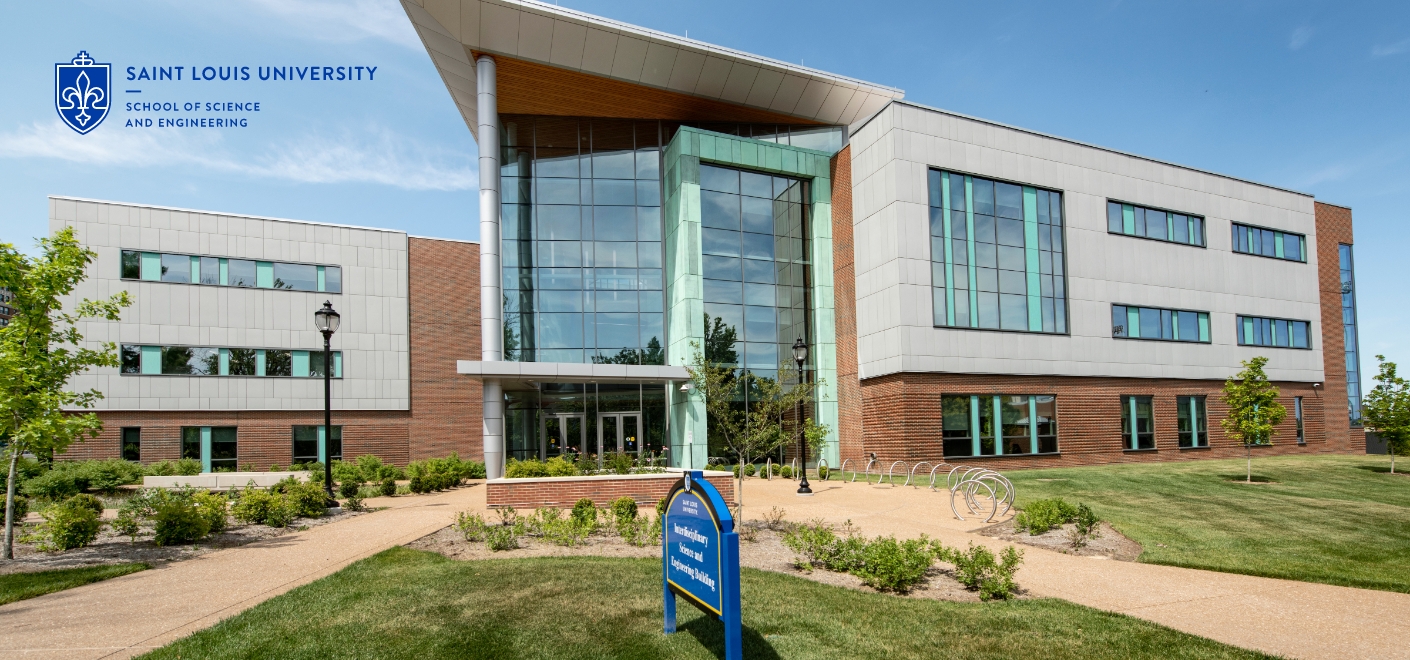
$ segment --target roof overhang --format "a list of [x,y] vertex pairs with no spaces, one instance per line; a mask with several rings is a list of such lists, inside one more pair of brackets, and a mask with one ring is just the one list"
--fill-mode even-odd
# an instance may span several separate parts
[[535,389],[537,383],[584,383],[663,384],[673,381],[689,380],[689,373],[685,367],[660,365],[632,365],[579,363],[485,361],[459,360],[457,364],[457,373],[479,380],[490,379],[498,381],[507,389]]
[[501,114],[539,114],[719,121],[849,124],[871,117],[889,102],[905,95],[900,90],[725,48],[531,0],[401,0],[404,7],[473,136],[476,124],[476,81],[474,58],[479,52],[496,56]]

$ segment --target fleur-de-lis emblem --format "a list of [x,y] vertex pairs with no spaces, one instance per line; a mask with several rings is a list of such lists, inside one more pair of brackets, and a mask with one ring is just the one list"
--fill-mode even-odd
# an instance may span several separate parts
[[110,94],[110,64],[96,62],[83,50],[69,62],[56,64],[56,108],[62,120],[76,132],[88,133],[99,125],[108,114]]

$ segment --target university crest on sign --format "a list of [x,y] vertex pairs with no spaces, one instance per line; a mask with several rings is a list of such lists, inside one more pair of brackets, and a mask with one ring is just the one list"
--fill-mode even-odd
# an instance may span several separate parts
[[110,63],[96,63],[85,51],[81,51],[68,63],[56,63],[55,76],[56,109],[64,123],[80,134],[86,134],[98,126],[108,114],[110,97]]

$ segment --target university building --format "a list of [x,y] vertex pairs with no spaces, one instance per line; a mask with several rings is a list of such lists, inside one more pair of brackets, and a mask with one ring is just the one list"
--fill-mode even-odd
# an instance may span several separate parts
[[[127,289],[137,301],[119,323],[87,323],[88,338],[121,344],[123,367],[84,375],[74,386],[103,390],[104,434],[69,453],[150,461],[190,455],[215,468],[280,465],[312,459],[326,442],[336,457],[372,453],[396,462],[450,453],[486,460],[493,477],[507,458],[551,456],[565,451],[659,453],[676,466],[703,467],[711,455],[702,399],[684,384],[694,352],[770,377],[800,337],[810,348],[806,372],[819,386],[811,414],[834,430],[822,455],[832,467],[874,452],[883,459],[944,460],[1011,468],[1228,456],[1243,450],[1221,432],[1220,387],[1249,357],[1264,356],[1289,413],[1268,453],[1362,452],[1351,211],[1303,193],[970,117],[908,101],[903,91],[527,0],[402,0],[405,8],[480,150],[479,243],[412,237],[403,232],[54,197],[50,225],[71,226],[99,255],[78,295],[97,296]],[[329,300],[344,319],[333,343],[334,438],[321,434],[323,348],[311,314]]]

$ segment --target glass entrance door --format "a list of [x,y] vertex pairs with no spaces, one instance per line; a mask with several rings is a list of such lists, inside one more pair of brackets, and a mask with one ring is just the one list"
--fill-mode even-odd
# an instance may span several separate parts
[[571,450],[584,454],[588,453],[586,414],[552,413],[540,416],[540,442],[539,455],[540,459],[546,459],[551,456],[561,455]]
[[620,413],[602,413],[598,415],[597,442],[599,468],[603,463],[603,456],[608,453],[636,453],[639,457],[643,452],[641,412],[622,412]]

